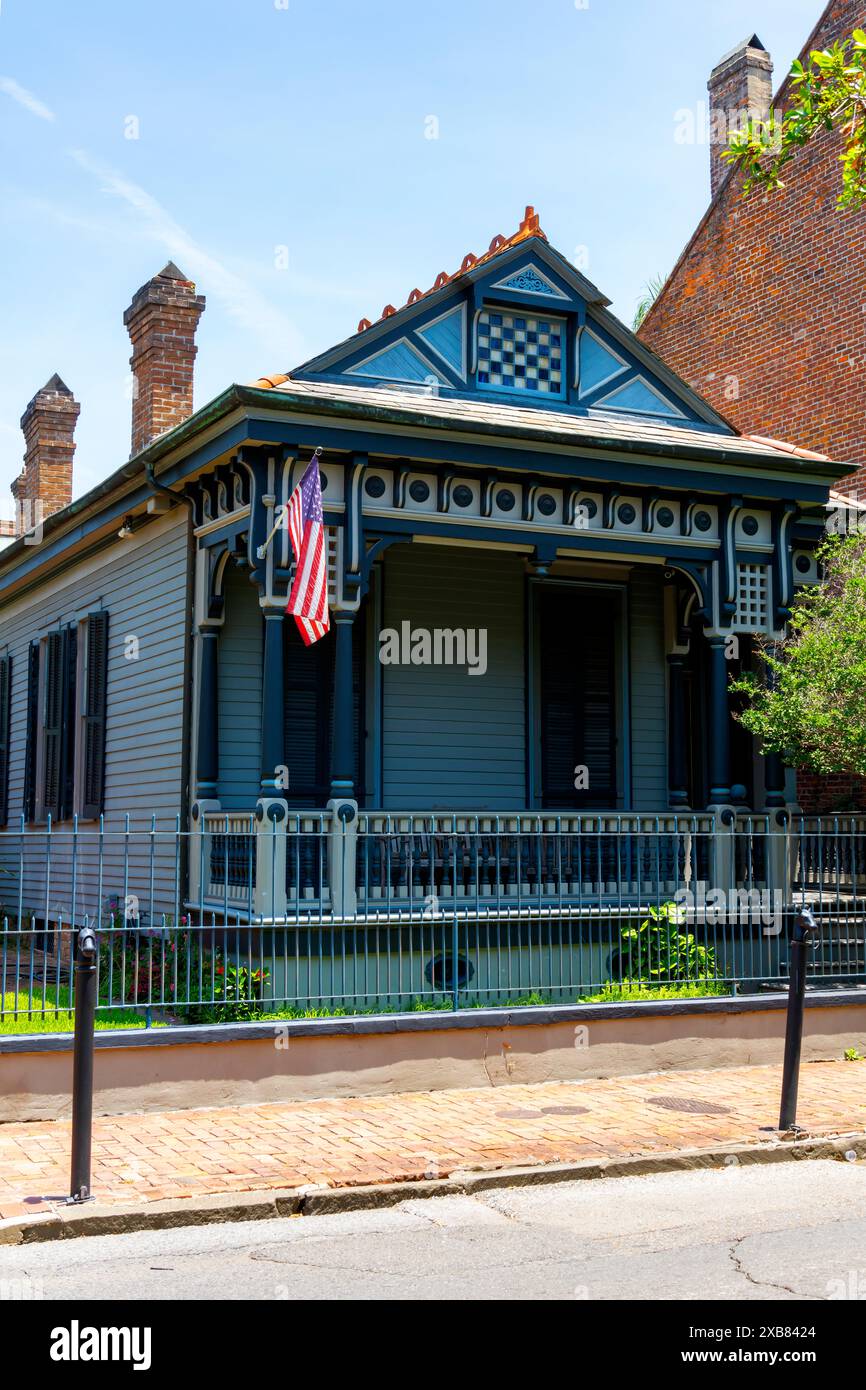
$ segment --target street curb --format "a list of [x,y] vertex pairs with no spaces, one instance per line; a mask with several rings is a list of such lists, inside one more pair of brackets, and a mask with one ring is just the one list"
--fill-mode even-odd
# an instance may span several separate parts
[[801,1160],[833,1159],[843,1161],[853,1152],[858,1160],[866,1160],[866,1133],[856,1133],[821,1138],[777,1139],[755,1144],[731,1144],[709,1149],[681,1150],[665,1154],[479,1171],[454,1171],[449,1177],[337,1188],[321,1186],[166,1200],[126,1207],[111,1207],[94,1203],[28,1218],[0,1221],[0,1246],[223,1223],[331,1214],[393,1207],[407,1201],[454,1195],[471,1195],[501,1188],[701,1170]]

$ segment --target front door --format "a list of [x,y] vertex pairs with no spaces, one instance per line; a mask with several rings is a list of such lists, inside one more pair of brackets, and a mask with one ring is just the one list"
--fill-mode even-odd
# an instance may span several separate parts
[[621,600],[618,591],[577,585],[539,584],[536,591],[537,652],[538,670],[537,692],[540,754],[540,798],[543,809],[615,809],[617,805],[617,703],[616,694],[617,648],[621,617]]

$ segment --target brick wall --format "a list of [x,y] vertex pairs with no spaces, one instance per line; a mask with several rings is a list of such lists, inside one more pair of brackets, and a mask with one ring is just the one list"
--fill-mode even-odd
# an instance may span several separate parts
[[860,811],[866,809],[866,779],[854,775],[844,774],[820,775],[800,770],[797,774],[797,799],[805,814],[832,814],[837,812]]
[[[841,180],[838,137],[823,135],[789,166],[786,191],[768,196],[758,193],[743,201],[739,175],[728,176],[643,325],[640,337],[740,430],[779,437],[850,463],[858,470],[838,487],[854,496],[866,500],[866,212],[842,213],[835,208]],[[827,7],[803,54],[866,26],[866,0],[834,0]],[[788,92],[784,85],[773,105],[785,106]]]

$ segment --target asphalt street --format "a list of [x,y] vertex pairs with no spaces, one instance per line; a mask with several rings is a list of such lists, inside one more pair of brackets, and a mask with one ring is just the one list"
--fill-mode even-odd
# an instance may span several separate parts
[[710,1171],[496,1190],[481,1196],[410,1200],[393,1209],[61,1241],[0,1249],[0,1297],[75,1300],[86,1288],[88,1297],[110,1300],[293,1299],[408,1299],[825,1300],[866,1298],[866,1164],[823,1161],[743,1167],[733,1164]]

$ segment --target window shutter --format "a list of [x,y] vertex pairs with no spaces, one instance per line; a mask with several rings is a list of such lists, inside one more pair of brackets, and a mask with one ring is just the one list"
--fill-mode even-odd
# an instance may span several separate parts
[[24,796],[24,813],[27,821],[32,822],[35,818],[36,788],[36,761],[37,749],[40,642],[34,640],[30,645],[28,655],[27,713],[26,718],[25,771]]
[[95,819],[102,813],[104,806],[108,633],[109,615],[105,610],[88,615],[86,646],[86,695],[84,725],[83,778],[83,793],[82,816],[87,819]]
[[46,669],[44,687],[43,739],[44,756],[43,765],[43,810],[54,819],[59,819],[62,779],[63,668],[63,633],[51,632],[46,640]]
[[[289,770],[288,802],[296,808],[322,808],[330,795],[331,761],[333,726],[334,631],[309,647],[303,644],[292,619],[284,623],[285,647],[284,761]],[[356,799],[363,803],[365,797],[363,743],[365,663],[364,616],[361,612],[353,624],[353,744]]]
[[[597,590],[590,597],[567,588],[553,587],[540,593],[539,651],[541,666],[541,740],[542,804],[545,809],[611,808],[616,802],[615,681],[615,634],[617,626],[617,602]],[[589,786],[585,791],[574,788],[574,769],[580,765],[588,768]]]
[[77,630],[73,625],[63,631],[62,664],[62,685],[61,770],[59,815],[61,819],[71,818],[75,809],[75,770],[76,716]]
[[0,659],[0,825],[6,825],[8,818],[10,727],[11,684],[12,657],[7,655]]

